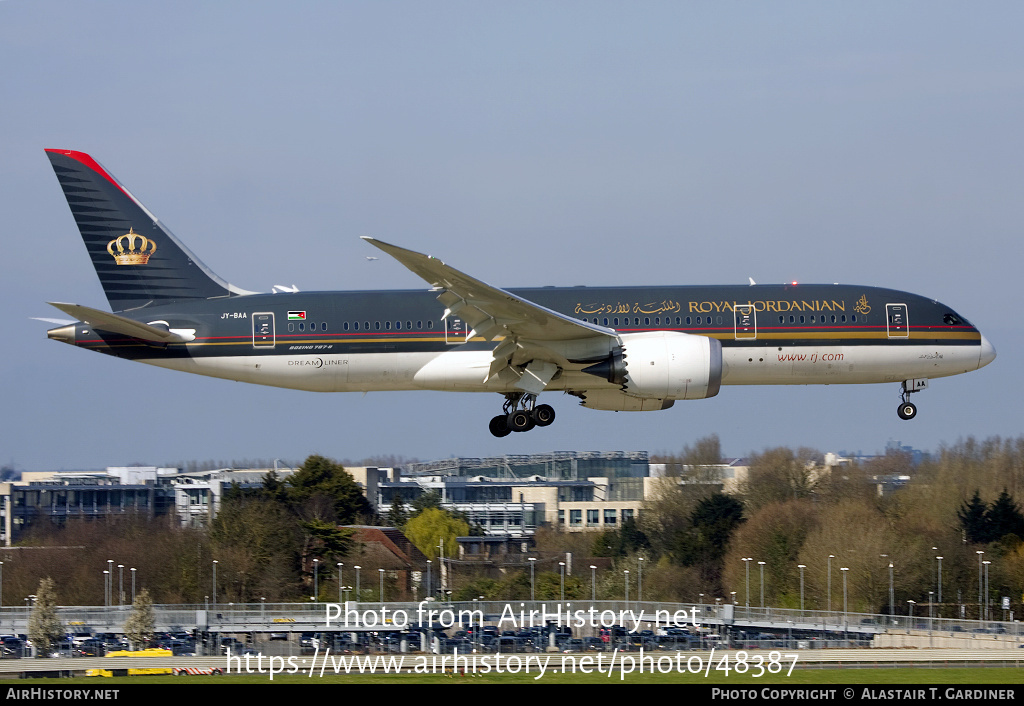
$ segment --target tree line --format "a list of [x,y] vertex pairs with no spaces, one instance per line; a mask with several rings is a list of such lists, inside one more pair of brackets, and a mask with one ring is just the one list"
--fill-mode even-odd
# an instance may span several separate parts
[[[762,604],[779,607],[842,610],[844,573],[847,584],[847,606],[851,612],[907,614],[917,604],[919,616],[930,602],[938,616],[978,618],[980,614],[978,589],[980,564],[985,562],[983,586],[989,587],[980,604],[999,605],[1002,597],[1008,597],[1016,616],[1021,616],[1024,585],[1024,520],[1017,500],[1024,491],[1024,438],[966,439],[943,447],[916,465],[909,454],[895,449],[868,461],[825,467],[821,453],[812,449],[773,448],[749,456],[749,473],[734,495],[723,496],[713,479],[712,465],[721,459],[717,438],[712,436],[685,448],[681,454],[656,458],[670,469],[655,498],[636,524],[602,535],[595,552],[613,555],[617,567],[635,567],[640,556],[645,557],[645,591],[651,599],[690,601],[718,599],[756,606]],[[906,478],[901,487],[891,487],[891,478]]]
[[[680,453],[651,457],[667,469],[638,518],[604,533],[571,533],[545,526],[537,531],[533,579],[526,564],[485,572],[457,564],[452,587],[454,598],[526,599],[583,598],[615,599],[642,591],[644,600],[747,602],[781,607],[841,610],[845,574],[849,611],[906,614],[909,602],[943,604],[937,608],[946,617],[978,617],[979,558],[985,562],[990,601],[1007,595],[1019,616],[1024,586],[1024,523],[1017,501],[1024,489],[1024,438],[967,439],[944,446],[920,463],[898,450],[867,461],[825,468],[816,449],[773,448],[749,455],[749,473],[732,494],[723,494],[718,476],[721,453],[718,437],[709,436],[684,447]],[[286,480],[269,473],[259,489],[232,488],[209,527],[181,528],[175,518],[122,517],[35,530],[3,558],[0,601],[5,605],[20,604],[45,576],[53,578],[61,604],[94,605],[131,603],[132,589],[147,588],[155,603],[247,602],[308,600],[318,588],[321,600],[337,599],[336,563],[357,564],[376,574],[375,558],[340,525],[381,524],[398,526],[429,559],[456,553],[455,537],[479,531],[464,517],[440,508],[440,498],[428,492],[410,503],[394,502],[389,517],[376,517],[360,489],[341,464],[321,456],[311,456]],[[883,478],[906,476],[904,486],[879,493]],[[571,553],[571,574],[557,565]],[[362,587],[376,597],[377,586]]]

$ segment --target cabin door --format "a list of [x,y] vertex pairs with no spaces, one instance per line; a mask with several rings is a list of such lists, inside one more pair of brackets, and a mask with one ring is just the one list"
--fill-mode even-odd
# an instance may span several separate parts
[[753,304],[744,304],[742,305],[734,305],[734,334],[736,339],[755,339],[757,335],[756,324],[756,312]]
[[254,313],[252,316],[253,338],[253,348],[274,348],[276,341],[274,312],[264,312],[262,313]]
[[889,338],[905,338],[909,337],[909,328],[907,306],[906,304],[886,304],[887,326],[887,333]]
[[446,344],[453,345],[466,343],[469,330],[465,322],[452,316],[450,316],[444,319],[445,323],[445,330]]

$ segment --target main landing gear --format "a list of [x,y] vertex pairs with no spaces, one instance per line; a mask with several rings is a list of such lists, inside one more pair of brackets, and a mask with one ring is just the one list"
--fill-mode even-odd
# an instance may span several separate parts
[[549,426],[555,420],[555,410],[547,404],[536,405],[537,395],[529,393],[510,393],[505,395],[506,399],[503,408],[503,413],[491,419],[489,425],[490,432],[497,437],[503,437],[513,432],[523,432],[531,430],[536,426]]
[[914,393],[927,388],[928,379],[912,379],[901,382],[901,402],[897,411],[899,417],[904,420],[909,420],[914,418],[917,413],[917,408],[909,399],[910,394]]

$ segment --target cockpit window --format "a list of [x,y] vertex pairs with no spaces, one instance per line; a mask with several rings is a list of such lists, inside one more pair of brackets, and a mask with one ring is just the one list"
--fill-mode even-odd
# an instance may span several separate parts
[[963,323],[963,320],[959,316],[955,314],[950,312],[945,314],[943,318],[944,323],[948,325],[953,326],[959,325]]

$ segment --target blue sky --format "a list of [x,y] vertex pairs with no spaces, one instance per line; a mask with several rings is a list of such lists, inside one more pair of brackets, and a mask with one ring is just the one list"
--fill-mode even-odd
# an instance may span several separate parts
[[[350,460],[384,454],[423,459],[564,450],[675,450],[715,432],[731,456],[781,445],[873,452],[893,439],[927,450],[966,436],[1020,435],[1021,337],[1017,319],[1024,183],[1024,47],[1019,40],[1024,7],[1012,2],[716,3],[694,2],[72,2],[9,0],[0,3],[2,175],[0,312],[7,331],[0,371],[0,462],[29,470],[254,457],[299,460],[313,452]],[[496,440],[485,429],[501,397],[434,393],[317,394],[257,387],[166,371],[79,351],[46,339],[46,325],[29,317],[61,316],[46,300],[107,307],[43,148],[86,150],[111,171],[219,275],[248,290],[296,284],[301,290],[419,288],[420,280],[358,239],[363,234],[425,252],[496,286],[762,283],[787,281],[852,283],[906,289],[947,303],[980,327],[1000,354],[993,365],[969,375],[939,380],[914,398],[921,412],[911,423],[897,419],[898,385],[724,388],[718,397],[644,415],[579,409],[574,397],[550,396],[560,418],[553,426]]]

